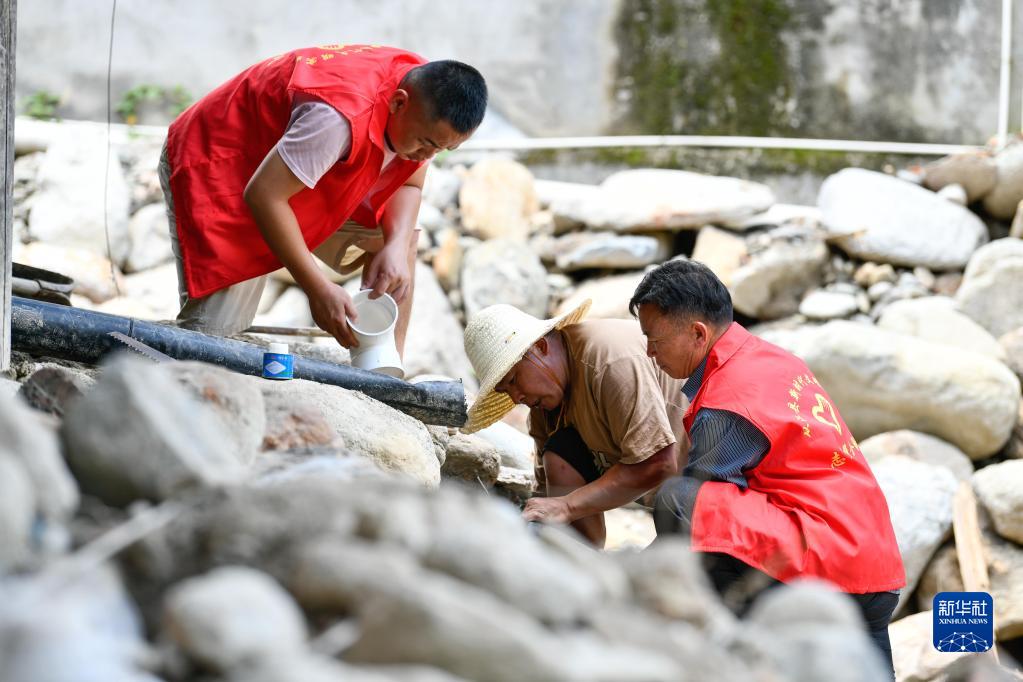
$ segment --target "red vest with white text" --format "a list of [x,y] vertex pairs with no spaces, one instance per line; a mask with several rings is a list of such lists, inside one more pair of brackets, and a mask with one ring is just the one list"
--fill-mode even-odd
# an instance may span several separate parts
[[243,191],[259,164],[283,135],[290,119],[293,94],[304,93],[327,103],[344,115],[351,127],[351,148],[347,158],[331,167],[314,188],[305,188],[289,199],[308,247],[313,250],[350,218],[367,227],[377,226],[387,200],[422,164],[395,158],[382,179],[383,189],[373,195],[371,204],[361,202],[378,180],[384,156],[384,132],[389,114],[388,100],[405,73],[426,61],[416,54],[392,48],[358,45],[330,45],[296,50],[260,62],[209,93],[180,115],[169,127],[167,146],[171,173],[170,182],[189,297],[201,298],[225,287],[272,271],[282,266],[265,241],[243,199]]
[[771,447],[758,466],[745,473],[749,488],[744,490],[729,482],[707,481],[699,488],[692,519],[692,550],[729,554],[783,582],[804,576],[827,580],[846,593],[884,592],[906,586],[905,575],[886,500],[850,431],[827,394],[805,364],[790,353],[756,337],[734,323],[710,350],[701,387],[685,414],[684,423],[688,432],[700,408],[727,410],[745,417],[767,437]]

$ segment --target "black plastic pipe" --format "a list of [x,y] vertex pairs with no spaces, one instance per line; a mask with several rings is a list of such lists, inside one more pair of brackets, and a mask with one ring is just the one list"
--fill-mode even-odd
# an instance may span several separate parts
[[[194,360],[221,366],[240,373],[261,376],[264,348],[253,344],[208,335],[171,326],[12,296],[12,346],[14,350],[96,364],[108,353],[126,348],[109,336],[109,332],[120,332],[178,360]],[[351,367],[295,355],[294,377],[359,391],[428,424],[462,427],[467,419],[465,396],[461,382],[440,381],[411,384],[396,378]]]

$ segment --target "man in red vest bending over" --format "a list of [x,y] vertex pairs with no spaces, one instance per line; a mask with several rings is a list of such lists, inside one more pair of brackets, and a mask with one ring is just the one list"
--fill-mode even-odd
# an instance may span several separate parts
[[440,150],[455,148],[471,135],[483,118],[488,94],[484,80],[476,69],[456,61],[427,62],[414,53],[392,48],[361,45],[329,45],[285,53],[254,65],[202,98],[178,117],[170,127],[160,167],[179,275],[180,325],[208,333],[230,334],[251,326],[267,274],[284,265],[307,295],[314,321],[347,348],[356,343],[345,317],[355,317],[350,295],[321,272],[312,254],[345,275],[363,265],[362,284],[374,290],[373,298],[388,292],[400,306],[395,342],[402,353],[411,305],[417,237],[415,227],[428,161]]
[[682,421],[692,442],[683,473],[664,482],[656,495],[654,516],[658,535],[678,533],[688,536],[693,550],[700,553],[714,586],[740,611],[761,588],[799,578],[824,579],[850,595],[862,610],[870,634],[890,665],[891,651],[887,627],[906,576],[885,499],[849,429],[824,389],[801,359],[752,335],[734,321],[728,290],[709,268],[695,261],[671,261],[646,274],[629,303],[647,339],[647,352],[670,377],[688,378],[682,389],[690,402]]

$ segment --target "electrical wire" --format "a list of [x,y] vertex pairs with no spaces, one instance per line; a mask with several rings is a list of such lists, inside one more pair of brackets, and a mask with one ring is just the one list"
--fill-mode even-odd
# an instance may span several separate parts
[[114,39],[114,34],[117,0],[112,0],[106,84],[107,88],[106,114],[107,118],[106,141],[106,160],[104,174],[103,209],[103,220],[106,243],[107,256],[109,261],[111,278],[118,296],[122,295],[116,274],[112,253],[109,229],[108,206],[109,181],[111,152],[111,135],[112,119],[111,102],[112,58]]

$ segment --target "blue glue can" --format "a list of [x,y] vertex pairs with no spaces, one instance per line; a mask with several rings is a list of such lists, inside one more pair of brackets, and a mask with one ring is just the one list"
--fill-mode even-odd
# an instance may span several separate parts
[[262,373],[263,378],[283,380],[293,378],[293,357],[289,352],[288,343],[269,343],[269,350],[263,354]]

